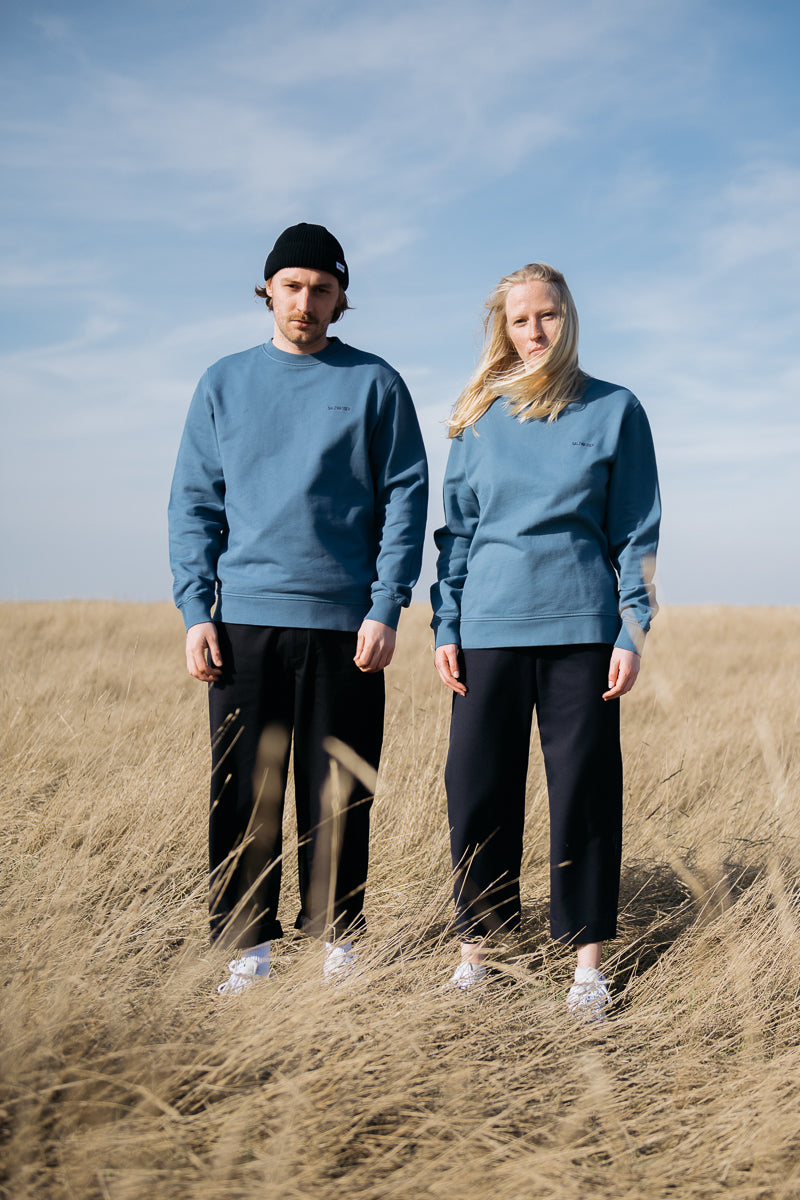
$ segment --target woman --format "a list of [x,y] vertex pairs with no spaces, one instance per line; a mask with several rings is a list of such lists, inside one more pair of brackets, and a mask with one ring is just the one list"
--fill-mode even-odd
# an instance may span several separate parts
[[448,430],[452,440],[444,487],[445,525],[437,532],[438,582],[432,590],[437,671],[454,694],[446,781],[461,961],[450,983],[464,990],[486,979],[487,943],[517,928],[527,765],[532,717],[536,708],[549,792],[551,859],[551,937],[576,947],[578,964],[566,1004],[577,1017],[600,1020],[612,998],[600,968],[603,941],[615,937],[621,854],[622,784],[618,701],[636,683],[644,637],[656,608],[651,585],[660,513],[655,459],[648,421],[636,398],[624,388],[589,377],[578,366],[578,318],[565,278],[549,265],[534,263],[502,279],[487,303],[485,352],[455,406]]

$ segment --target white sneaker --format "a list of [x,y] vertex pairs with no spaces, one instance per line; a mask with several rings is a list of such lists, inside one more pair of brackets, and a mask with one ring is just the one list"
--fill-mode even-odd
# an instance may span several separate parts
[[246,955],[239,959],[231,961],[228,965],[229,978],[218,986],[216,990],[219,995],[238,995],[242,993],[258,980],[267,978],[269,973],[269,961],[265,962],[258,957]]
[[465,991],[486,981],[487,975],[486,965],[471,963],[463,960],[456,969],[448,984],[448,988]]
[[576,1019],[586,1022],[599,1022],[606,1020],[606,1011],[612,1003],[612,997],[608,987],[608,982],[600,970],[595,968],[577,968],[575,976],[575,982],[570,989],[566,1002],[567,1008]]
[[345,979],[354,971],[358,956],[352,948],[352,944],[349,940],[336,944],[325,942],[325,956],[323,964],[323,979],[327,982],[339,982]]

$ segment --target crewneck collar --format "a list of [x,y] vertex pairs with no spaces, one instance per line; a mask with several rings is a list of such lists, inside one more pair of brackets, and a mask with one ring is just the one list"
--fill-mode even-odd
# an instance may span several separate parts
[[328,345],[322,350],[316,353],[308,354],[295,354],[278,349],[271,340],[263,344],[262,348],[268,357],[284,365],[299,367],[308,367],[318,363],[324,363],[336,354],[341,344],[339,337],[331,336]]

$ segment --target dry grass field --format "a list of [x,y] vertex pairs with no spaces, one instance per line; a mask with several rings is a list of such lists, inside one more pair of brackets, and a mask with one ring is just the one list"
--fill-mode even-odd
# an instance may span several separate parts
[[[356,980],[323,988],[317,944],[295,937],[277,945],[273,977],[236,1000],[214,996],[227,956],[207,948],[205,898],[207,743],[204,688],[183,673],[181,621],[169,606],[63,603],[0,606],[3,637],[1,832],[2,1036],[0,1094],[0,1198],[94,1200],[267,1197],[363,1200],[681,1197],[799,1197],[800,1174],[800,609],[677,609],[658,616],[637,690],[622,702],[627,771],[621,936],[609,949],[605,971],[614,978],[615,1008],[605,1026],[575,1026],[564,1009],[571,957],[547,941],[547,829],[543,773],[534,754],[523,879],[524,928],[479,997],[442,991],[457,959],[450,912],[443,764],[450,703],[435,677],[424,608],[404,616],[398,657],[387,676],[389,707],[385,755],[376,799],[365,939]],[[289,927],[297,910],[289,821],[283,915]]]

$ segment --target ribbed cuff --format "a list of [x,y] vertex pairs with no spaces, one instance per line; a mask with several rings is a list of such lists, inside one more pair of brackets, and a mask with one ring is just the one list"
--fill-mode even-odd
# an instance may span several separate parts
[[376,621],[396,630],[400,619],[401,604],[385,595],[380,595],[372,597],[372,604],[365,618]]
[[185,628],[187,631],[193,626],[201,623],[212,622],[212,618],[209,604],[200,598],[194,598],[187,601],[179,608],[185,624]]
[[644,647],[645,633],[635,621],[623,619],[621,628],[614,645],[620,649],[631,651],[641,656]]
[[460,621],[441,621],[435,628],[435,644],[436,648],[445,645],[461,645],[460,628]]

